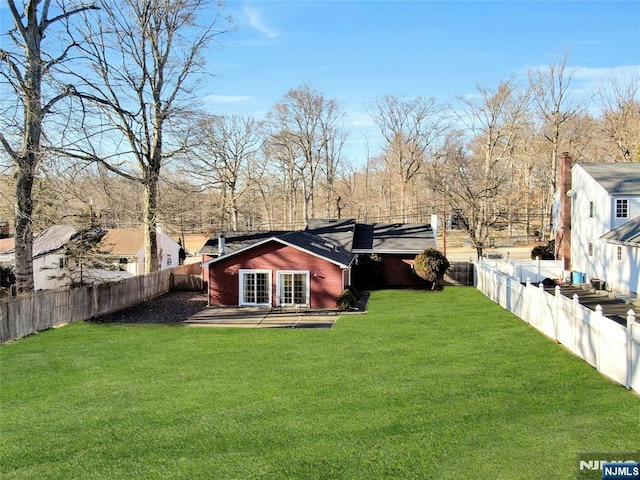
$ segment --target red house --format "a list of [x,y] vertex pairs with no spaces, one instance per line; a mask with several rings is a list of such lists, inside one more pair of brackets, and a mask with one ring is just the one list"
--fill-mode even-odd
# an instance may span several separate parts
[[351,270],[359,255],[375,254],[383,259],[386,283],[390,285],[416,285],[418,281],[412,270],[413,258],[425,248],[436,247],[431,225],[401,224],[361,224],[351,220],[311,220],[304,231],[230,232],[227,236],[219,235],[212,236],[200,251],[203,255],[203,275],[208,284],[209,304],[223,306],[303,306],[309,308],[335,308],[338,295],[351,283]]

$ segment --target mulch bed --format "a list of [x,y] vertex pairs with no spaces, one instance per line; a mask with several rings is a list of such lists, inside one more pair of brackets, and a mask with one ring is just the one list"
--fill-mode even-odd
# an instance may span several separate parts
[[101,323],[122,323],[145,324],[154,323],[169,324],[173,324],[181,322],[187,319],[196,313],[206,308],[207,304],[207,293],[194,292],[174,291],[141,303],[132,307],[92,319],[91,321]]

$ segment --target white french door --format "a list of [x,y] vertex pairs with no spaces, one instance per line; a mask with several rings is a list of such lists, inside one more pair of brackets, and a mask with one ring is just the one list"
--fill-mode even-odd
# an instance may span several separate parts
[[278,293],[278,305],[283,306],[309,306],[309,271],[281,271],[277,273]]
[[271,305],[271,271],[249,270],[240,270],[240,305]]

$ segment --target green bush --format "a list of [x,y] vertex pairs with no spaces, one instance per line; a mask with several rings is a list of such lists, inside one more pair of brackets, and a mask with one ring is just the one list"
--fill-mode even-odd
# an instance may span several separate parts
[[348,287],[338,296],[337,303],[337,308],[342,311],[346,311],[356,306],[357,302],[357,298]]
[[348,290],[353,294],[357,301],[358,300],[360,299],[360,294],[357,288],[352,285],[348,285],[346,288],[346,290]]
[[414,264],[414,272],[421,278],[431,283],[431,289],[435,289],[438,280],[443,278],[450,265],[449,261],[443,253],[436,249],[428,248],[418,255],[416,256]]

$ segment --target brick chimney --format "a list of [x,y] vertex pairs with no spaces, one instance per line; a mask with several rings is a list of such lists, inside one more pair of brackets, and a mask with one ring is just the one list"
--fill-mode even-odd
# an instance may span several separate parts
[[573,198],[571,173],[572,165],[572,159],[568,152],[563,152],[561,160],[558,183],[559,187],[559,228],[556,237],[556,243],[555,245],[556,259],[564,259],[564,269],[568,271],[571,267],[571,222],[572,202]]

